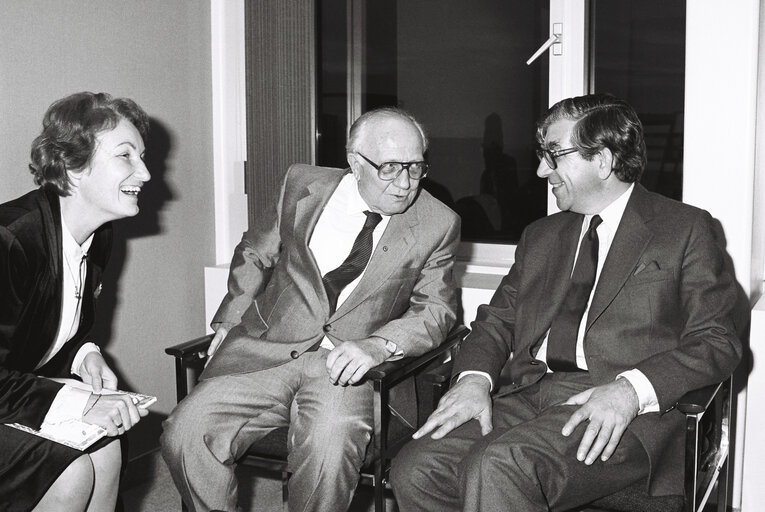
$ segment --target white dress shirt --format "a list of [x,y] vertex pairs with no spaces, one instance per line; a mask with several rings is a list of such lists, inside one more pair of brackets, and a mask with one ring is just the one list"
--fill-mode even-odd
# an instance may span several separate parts
[[[340,266],[349,254],[355,240],[365,223],[367,218],[363,212],[371,210],[359,193],[356,178],[350,173],[343,177],[322,211],[309,241],[309,247],[312,252],[322,276]],[[382,214],[382,220],[375,228],[372,235],[373,253],[390,220],[390,216]],[[337,303],[338,309],[356,287],[366,271],[366,266],[363,273],[341,291]],[[320,346],[329,350],[334,348],[333,343],[325,336]]]

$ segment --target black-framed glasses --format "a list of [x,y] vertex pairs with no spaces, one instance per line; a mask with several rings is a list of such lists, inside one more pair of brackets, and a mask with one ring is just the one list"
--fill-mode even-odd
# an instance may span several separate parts
[[367,157],[358,152],[356,153],[365,160],[377,170],[378,176],[382,181],[393,181],[400,175],[403,170],[406,170],[410,179],[417,180],[424,178],[427,174],[429,166],[425,161],[403,162],[384,162],[378,165]]
[[561,149],[553,151],[545,148],[539,147],[536,151],[537,156],[540,161],[544,160],[550,169],[554,170],[557,169],[557,163],[556,158],[570,154],[578,151],[578,148],[569,148]]

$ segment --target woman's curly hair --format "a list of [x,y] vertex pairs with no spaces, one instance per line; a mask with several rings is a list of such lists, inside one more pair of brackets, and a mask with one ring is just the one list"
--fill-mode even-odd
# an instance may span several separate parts
[[56,191],[61,197],[71,194],[71,185],[66,171],[82,171],[89,163],[96,149],[96,139],[101,132],[115,128],[122,118],[133,124],[145,141],[149,130],[149,118],[142,108],[128,98],[112,98],[109,94],[103,93],[79,92],[58,100],[49,107],[44,116],[42,133],[32,142],[30,169],[36,184]]

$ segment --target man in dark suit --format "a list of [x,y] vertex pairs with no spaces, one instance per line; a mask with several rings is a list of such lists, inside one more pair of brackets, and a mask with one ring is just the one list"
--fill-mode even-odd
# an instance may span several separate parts
[[685,392],[725,379],[734,369],[742,353],[731,315],[737,292],[734,277],[723,268],[723,251],[712,234],[712,219],[707,212],[648,192],[637,183],[646,162],[641,122],[630,105],[609,95],[591,95],[560,101],[540,121],[537,134],[540,162],[537,174],[549,182],[561,212],[533,223],[523,233],[515,254],[515,262],[488,305],[481,306],[471,331],[454,363],[455,384],[393,464],[391,480],[401,510],[528,511],[569,510],[638,482],[652,495],[682,494],[683,416],[672,407]]
[[364,114],[351,128],[347,147],[350,170],[294,165],[288,170],[274,211],[245,234],[234,255],[229,280],[229,291],[212,322],[216,333],[209,353],[214,353],[197,386],[167,420],[162,438],[163,454],[185,502],[195,510],[235,510],[237,500],[235,462],[251,444],[275,428],[289,425],[289,510],[344,510],[349,506],[373,428],[371,384],[363,380],[366,371],[387,359],[420,354],[441,343],[456,319],[456,298],[452,270],[460,229],[459,217],[418,186],[428,169],[423,157],[428,142],[418,121],[399,109],[383,109]]

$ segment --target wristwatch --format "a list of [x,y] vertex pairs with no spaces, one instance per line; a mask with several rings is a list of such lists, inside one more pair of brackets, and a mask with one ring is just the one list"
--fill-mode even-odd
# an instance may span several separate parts
[[386,340],[385,347],[385,349],[389,352],[391,356],[396,354],[398,350],[397,344],[391,341]]

